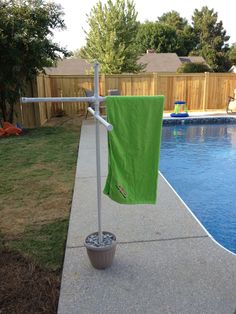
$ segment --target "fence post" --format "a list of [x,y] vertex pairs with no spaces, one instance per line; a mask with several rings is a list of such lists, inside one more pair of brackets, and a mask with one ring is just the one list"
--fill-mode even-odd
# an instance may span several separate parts
[[100,79],[100,85],[101,95],[105,96],[106,94],[106,79],[105,74],[101,74]]
[[205,73],[204,82],[203,98],[203,111],[206,111],[207,107],[206,109],[208,102],[207,104],[208,98],[209,82],[209,72],[205,72],[204,75]]
[[157,85],[158,78],[158,74],[157,73],[153,73],[153,95],[157,95],[158,93],[158,83]]

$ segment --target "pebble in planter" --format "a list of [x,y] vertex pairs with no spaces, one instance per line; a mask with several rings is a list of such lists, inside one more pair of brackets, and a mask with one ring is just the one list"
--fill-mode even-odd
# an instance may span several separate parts
[[103,230],[102,235],[102,239],[101,243],[99,243],[99,239],[98,232],[95,232],[87,236],[85,240],[85,248],[86,246],[88,256],[93,267],[97,269],[104,269],[110,267],[112,264],[115,253],[116,247],[116,239],[115,235],[109,232]]

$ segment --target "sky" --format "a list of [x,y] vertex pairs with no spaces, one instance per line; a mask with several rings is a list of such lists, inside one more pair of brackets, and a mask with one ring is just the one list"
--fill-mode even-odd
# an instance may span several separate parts
[[[185,0],[186,1],[178,0],[164,0],[160,1],[156,0],[134,0],[135,8],[138,13],[137,21],[144,22],[145,20],[154,21],[163,14],[173,10],[179,12],[180,16],[187,19],[190,24],[191,22],[191,18],[195,9],[201,10],[202,6],[206,6],[210,9],[214,9],[214,13],[218,13],[218,21],[222,20],[224,29],[226,30],[228,36],[230,36],[229,44],[236,43],[236,13],[234,9],[234,0],[199,0],[195,1]],[[87,17],[86,15],[89,14],[92,8],[99,0],[55,0],[53,1],[62,5],[64,13],[65,13],[64,18],[67,28],[65,31],[56,31],[54,34],[54,38],[61,46],[65,47],[69,50],[73,51],[85,45],[85,34],[83,30],[88,30]],[[106,3],[106,0],[102,0],[102,3]]]

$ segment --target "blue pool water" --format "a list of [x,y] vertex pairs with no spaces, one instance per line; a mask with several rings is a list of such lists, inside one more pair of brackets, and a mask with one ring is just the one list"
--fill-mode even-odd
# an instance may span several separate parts
[[160,170],[176,191],[216,241],[232,252],[236,253],[236,124],[210,124],[206,125],[180,125],[164,126],[162,132],[162,140],[160,165]]

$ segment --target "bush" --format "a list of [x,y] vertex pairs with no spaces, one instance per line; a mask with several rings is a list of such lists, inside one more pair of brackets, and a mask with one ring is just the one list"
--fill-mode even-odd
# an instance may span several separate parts
[[203,63],[194,63],[190,62],[192,63],[185,63],[183,64],[177,69],[177,73],[197,73],[212,72],[212,71],[208,65]]

